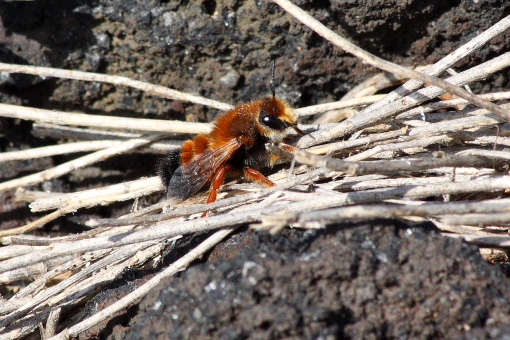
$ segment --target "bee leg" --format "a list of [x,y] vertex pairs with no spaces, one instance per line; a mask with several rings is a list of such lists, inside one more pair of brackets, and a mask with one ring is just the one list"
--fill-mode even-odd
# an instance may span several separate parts
[[262,174],[258,171],[247,166],[243,167],[244,176],[254,181],[260,182],[269,187],[274,186],[275,186],[275,183],[274,183],[268,179]]
[[284,150],[288,152],[293,154],[296,150],[300,150],[299,149],[293,146],[283,143],[279,143],[278,146],[279,147]]
[[[211,203],[216,201],[217,195],[218,190],[223,183],[227,171],[231,169],[231,165],[230,167],[229,163],[218,168],[211,182],[210,190],[208,198],[207,203]],[[209,210],[202,215],[202,217],[206,217],[210,214]]]

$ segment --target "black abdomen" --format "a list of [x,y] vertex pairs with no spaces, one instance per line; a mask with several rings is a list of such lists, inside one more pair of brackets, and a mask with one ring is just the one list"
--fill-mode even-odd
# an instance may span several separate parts
[[157,173],[161,179],[164,185],[168,188],[169,183],[176,170],[181,164],[180,153],[181,149],[172,151],[169,155],[162,158],[158,161],[157,168]]

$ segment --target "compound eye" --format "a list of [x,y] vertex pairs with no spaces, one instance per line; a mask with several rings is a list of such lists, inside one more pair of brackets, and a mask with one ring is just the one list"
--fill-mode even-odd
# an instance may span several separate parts
[[286,129],[287,125],[281,120],[274,116],[267,114],[263,113],[260,119],[261,123],[270,128],[276,130],[282,130]]

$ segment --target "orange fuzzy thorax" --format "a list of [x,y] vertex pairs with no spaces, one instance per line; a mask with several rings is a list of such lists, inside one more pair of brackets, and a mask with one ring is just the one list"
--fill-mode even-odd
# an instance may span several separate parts
[[273,130],[261,124],[259,121],[261,110],[291,124],[295,124],[297,119],[292,110],[286,102],[279,98],[273,97],[269,97],[263,99],[241,104],[217,117],[213,123],[212,131],[208,134],[197,135],[193,140],[189,140],[184,143],[181,152],[181,159],[183,164],[187,164],[196,156],[202,153],[207,149],[214,149],[222,146],[234,139],[236,139],[248,149],[253,145],[257,134],[266,136],[269,140],[277,142],[281,141],[288,133],[286,130],[282,131]]

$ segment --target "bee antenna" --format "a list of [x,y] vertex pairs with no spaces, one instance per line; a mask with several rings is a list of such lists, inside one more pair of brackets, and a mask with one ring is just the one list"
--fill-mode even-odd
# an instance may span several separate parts
[[272,62],[271,71],[271,83],[272,97],[275,97],[275,80],[274,82],[275,76],[275,61],[273,58]]

